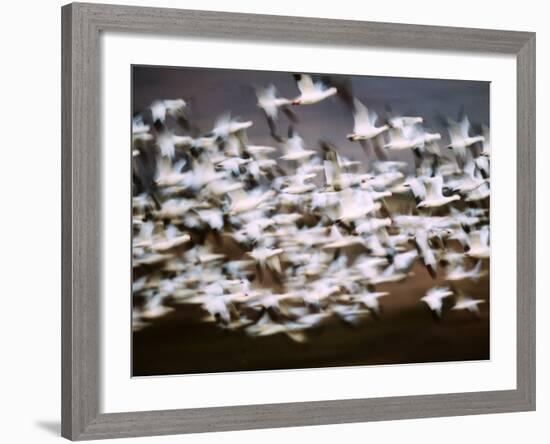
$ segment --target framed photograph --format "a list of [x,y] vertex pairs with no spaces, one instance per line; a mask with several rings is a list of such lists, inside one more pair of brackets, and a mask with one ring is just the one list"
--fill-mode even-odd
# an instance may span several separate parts
[[62,335],[62,435],[76,440],[535,410],[535,37],[533,33],[76,3],[62,7],[63,92],[62,145],[63,254]]

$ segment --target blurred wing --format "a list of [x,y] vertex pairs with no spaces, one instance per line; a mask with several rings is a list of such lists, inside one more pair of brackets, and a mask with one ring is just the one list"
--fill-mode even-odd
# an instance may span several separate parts
[[369,113],[368,108],[364,105],[357,99],[355,97],[354,102],[354,124],[355,132],[359,133],[370,130],[372,126],[369,119]]
[[305,94],[313,92],[316,90],[315,86],[310,75],[301,74],[299,75],[295,75],[295,77],[298,88],[302,94]]

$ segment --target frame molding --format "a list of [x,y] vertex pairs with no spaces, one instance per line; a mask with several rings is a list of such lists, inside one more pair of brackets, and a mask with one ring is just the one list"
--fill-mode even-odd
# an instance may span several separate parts
[[[279,16],[78,3],[62,6],[62,436],[72,440],[78,440],[343,423],[535,410],[535,405],[535,101],[535,33]],[[518,189],[517,224],[517,390],[257,405],[102,414],[99,410],[100,260],[101,231],[100,220],[100,105],[99,101],[100,59],[99,35],[104,31],[150,33],[264,41],[275,40],[289,42],[349,46],[373,46],[511,54],[517,56],[517,179]]]

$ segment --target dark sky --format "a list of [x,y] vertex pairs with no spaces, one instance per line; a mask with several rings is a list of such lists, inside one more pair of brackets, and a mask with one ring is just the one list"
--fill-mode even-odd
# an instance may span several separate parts
[[[217,117],[227,111],[244,120],[254,120],[254,126],[247,131],[251,144],[273,144],[266,121],[256,104],[253,86],[266,86],[273,82],[281,96],[292,98],[299,94],[291,73],[283,72],[172,67],[133,66],[133,112],[143,111],[153,100],[182,98],[190,104],[190,114],[193,122],[204,132],[211,130]],[[439,113],[456,119],[462,105],[471,122],[489,125],[489,111],[490,83],[477,81],[425,79],[367,76],[350,76],[354,95],[370,108],[383,116],[386,104],[390,105],[393,112],[424,117],[426,127],[446,134],[436,117]],[[346,156],[361,160],[361,152],[358,145],[347,141],[345,137],[353,128],[353,118],[351,113],[341,101],[334,97],[311,106],[292,107],[299,119],[296,129],[310,148],[317,148],[319,139],[331,140]],[[281,114],[278,120],[282,126],[280,133],[286,133],[287,119]]]

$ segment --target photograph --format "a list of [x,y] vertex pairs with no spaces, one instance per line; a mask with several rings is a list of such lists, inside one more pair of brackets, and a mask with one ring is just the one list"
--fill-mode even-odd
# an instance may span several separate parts
[[359,366],[479,361],[490,360],[490,169],[490,81],[419,78],[165,66],[131,65],[131,127],[129,160],[131,164],[131,319],[131,376],[138,377]]

